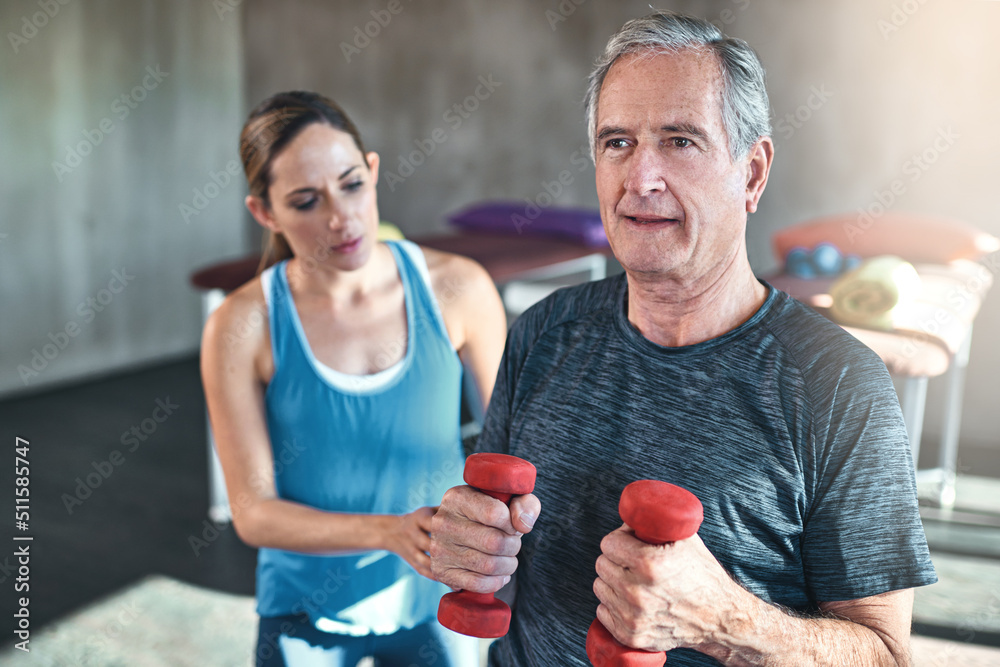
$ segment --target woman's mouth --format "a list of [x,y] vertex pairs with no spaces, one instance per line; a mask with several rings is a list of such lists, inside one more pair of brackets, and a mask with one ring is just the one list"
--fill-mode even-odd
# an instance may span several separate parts
[[354,239],[332,247],[332,251],[345,254],[350,254],[356,251],[360,248],[363,237],[358,237]]

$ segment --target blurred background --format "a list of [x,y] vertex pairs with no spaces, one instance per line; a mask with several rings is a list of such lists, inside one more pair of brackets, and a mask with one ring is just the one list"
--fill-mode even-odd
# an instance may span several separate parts
[[[448,213],[491,198],[533,202],[568,170],[554,204],[597,208],[582,106],[586,74],[611,33],[626,20],[649,13],[649,2],[585,0],[410,2],[323,0],[5,0],[0,6],[0,202],[0,429],[6,446],[17,435],[31,441],[36,561],[36,630],[153,572],[243,595],[252,594],[253,553],[225,529],[203,554],[184,537],[203,534],[206,502],[205,421],[196,361],[203,319],[198,293],[188,281],[196,269],[260,250],[261,233],[242,205],[246,190],[238,155],[238,132],[250,108],[280,90],[311,89],[333,97],[354,118],[369,149],[380,152],[379,213],[409,236],[446,232]],[[959,219],[999,237],[1000,2],[988,0],[691,0],[653,3],[706,18],[755,47],[766,67],[777,151],[767,190],[747,229],[750,260],[760,276],[779,270],[771,235],[803,220],[834,214],[859,215],[879,203],[887,210]],[[959,472],[1000,477],[1000,289],[987,293],[976,322],[960,420]],[[153,413],[158,400],[180,404],[78,507],[62,497],[93,472],[131,429]],[[944,385],[930,380],[922,454],[932,457],[942,429]],[[0,510],[13,507],[13,472],[5,462]],[[4,603],[13,596],[8,570],[1,573]]]

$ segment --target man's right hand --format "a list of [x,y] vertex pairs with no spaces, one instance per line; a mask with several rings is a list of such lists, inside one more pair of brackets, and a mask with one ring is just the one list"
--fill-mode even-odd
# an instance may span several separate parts
[[460,486],[449,489],[445,494],[440,506],[431,523],[431,571],[434,578],[454,588],[481,593],[495,592],[506,584],[517,567],[517,556],[521,545],[521,535],[530,532],[540,512],[540,501],[532,493],[513,497],[509,506],[469,486]]

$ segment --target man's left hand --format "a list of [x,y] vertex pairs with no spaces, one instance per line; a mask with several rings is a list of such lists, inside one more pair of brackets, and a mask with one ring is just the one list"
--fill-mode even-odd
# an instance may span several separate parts
[[738,600],[748,593],[734,582],[697,535],[677,542],[663,545],[652,545],[639,540],[626,524],[601,540],[602,553],[596,564],[597,577],[593,589],[601,603],[596,616],[618,641],[630,647],[654,651],[667,651],[677,647],[693,648],[711,642],[724,622],[728,625],[735,620],[732,613],[738,606]]

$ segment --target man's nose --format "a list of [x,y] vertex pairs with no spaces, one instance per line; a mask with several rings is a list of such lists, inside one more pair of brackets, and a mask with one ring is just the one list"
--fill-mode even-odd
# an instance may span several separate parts
[[649,145],[640,145],[635,149],[630,157],[624,185],[626,191],[641,196],[664,191],[666,187],[665,163],[656,146]]

